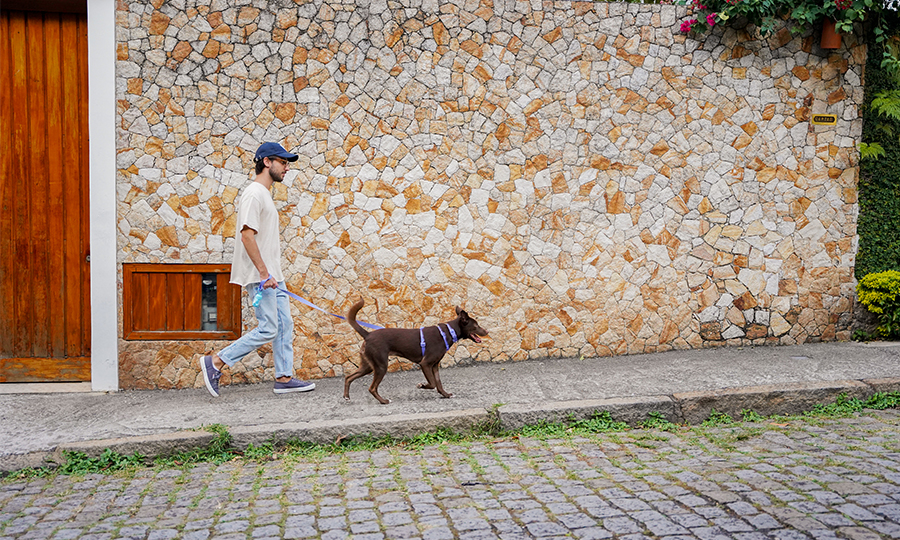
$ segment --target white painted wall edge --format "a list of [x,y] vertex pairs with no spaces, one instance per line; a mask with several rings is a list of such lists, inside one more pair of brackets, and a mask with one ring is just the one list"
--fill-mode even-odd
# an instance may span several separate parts
[[115,45],[115,0],[88,0],[89,137],[91,284],[91,382],[93,391],[115,391],[119,390],[118,371],[118,311],[116,253],[116,159],[115,118],[116,110],[115,87],[116,54]]

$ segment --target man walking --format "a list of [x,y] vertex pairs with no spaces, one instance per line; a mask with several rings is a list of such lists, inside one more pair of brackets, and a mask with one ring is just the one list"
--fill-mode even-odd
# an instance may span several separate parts
[[288,295],[284,292],[285,286],[281,265],[281,251],[278,214],[269,190],[275,182],[282,182],[291,162],[297,161],[298,156],[288,152],[279,144],[267,141],[259,147],[254,156],[256,179],[245,188],[239,202],[236,230],[236,240],[231,271],[230,282],[245,287],[253,301],[258,326],[218,353],[201,357],[200,361],[206,387],[212,396],[218,397],[221,370],[225,365],[232,366],[254,350],[272,341],[275,371],[274,393],[278,394],[309,391],[315,388],[315,383],[294,379],[292,336],[293,328]]

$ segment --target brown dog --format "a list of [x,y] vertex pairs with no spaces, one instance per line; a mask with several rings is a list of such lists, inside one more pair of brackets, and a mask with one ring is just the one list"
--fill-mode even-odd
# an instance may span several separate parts
[[374,371],[373,379],[368,391],[383,405],[391,402],[378,394],[378,387],[387,370],[389,355],[399,356],[419,364],[427,382],[418,386],[424,389],[436,389],[444,397],[448,398],[453,395],[443,389],[439,374],[440,361],[455,341],[467,338],[479,344],[488,333],[462,309],[456,307],[457,318],[448,322],[419,329],[386,328],[370,331],[363,328],[356,320],[356,315],[364,305],[364,301],[360,300],[348,310],[346,318],[351,325],[364,339],[360,352],[361,364],[357,371],[345,377],[344,399],[349,400],[349,387],[354,380]]

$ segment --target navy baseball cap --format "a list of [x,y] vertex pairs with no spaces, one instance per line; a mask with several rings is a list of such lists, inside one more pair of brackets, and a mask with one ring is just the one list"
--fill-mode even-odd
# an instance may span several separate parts
[[298,160],[298,155],[287,152],[280,144],[272,142],[264,142],[257,150],[253,161],[259,161],[267,157],[280,157],[285,159],[290,162],[294,162]]

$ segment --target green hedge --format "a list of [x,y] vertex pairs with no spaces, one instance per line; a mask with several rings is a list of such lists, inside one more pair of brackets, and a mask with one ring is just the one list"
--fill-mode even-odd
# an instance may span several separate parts
[[[878,142],[886,153],[877,159],[867,159],[860,162],[858,233],[859,239],[859,250],[856,260],[855,275],[859,280],[867,274],[900,269],[900,122],[888,120],[870,108],[871,101],[879,91],[897,89],[897,82],[880,66],[882,56],[871,39],[865,74],[865,102],[863,110],[863,131],[862,140],[867,143]],[[892,20],[890,26],[896,36],[900,31],[897,16],[886,13]]]

